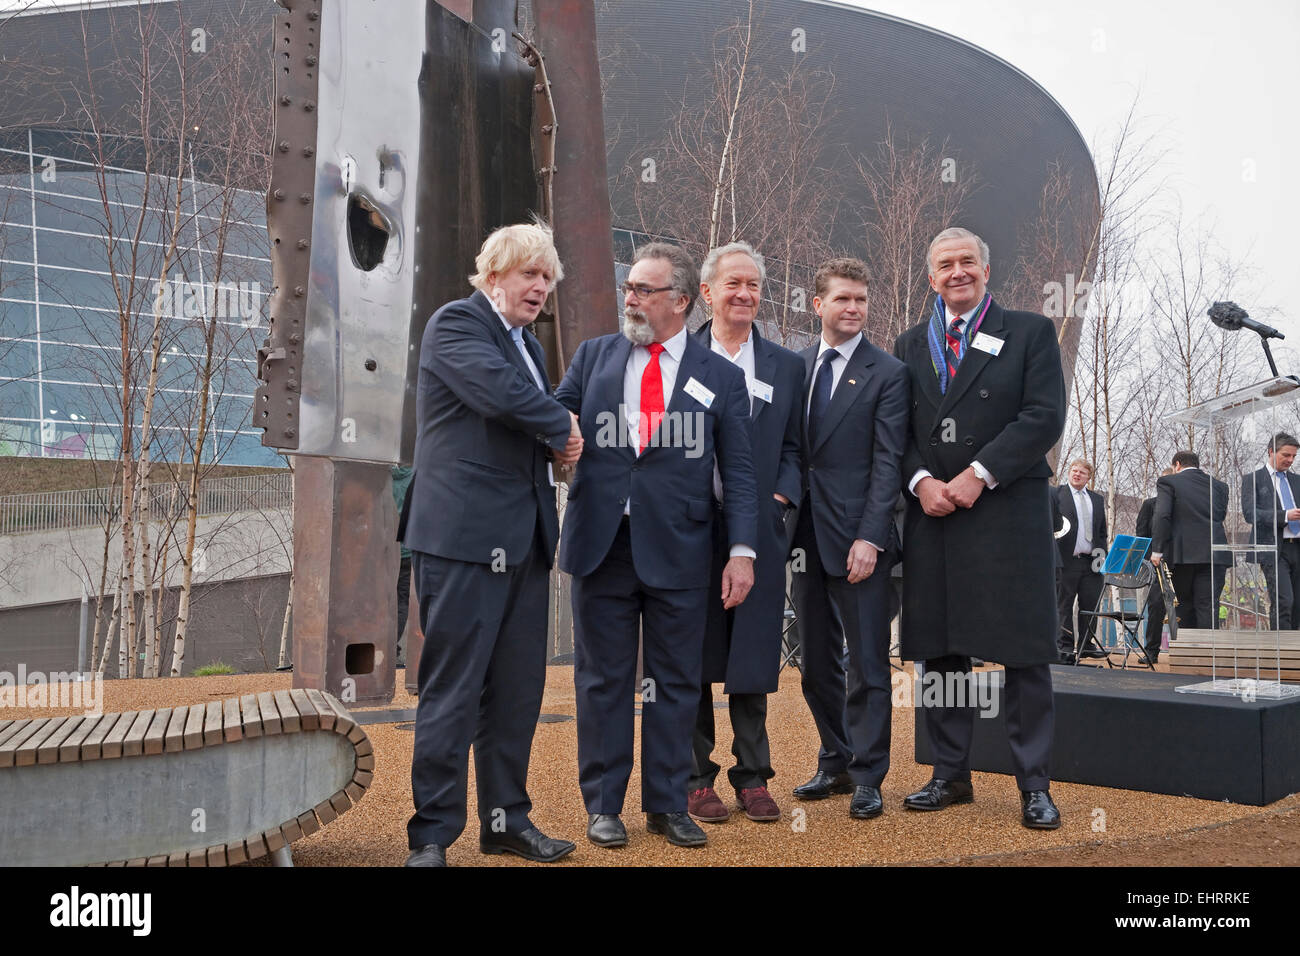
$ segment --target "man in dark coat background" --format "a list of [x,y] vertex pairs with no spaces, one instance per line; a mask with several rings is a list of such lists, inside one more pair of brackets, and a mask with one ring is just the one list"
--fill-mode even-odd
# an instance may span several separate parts
[[688,811],[697,822],[725,822],[730,813],[713,788],[720,766],[711,757],[716,742],[712,683],[724,682],[733,734],[732,752],[737,763],[726,774],[748,819],[764,822],[780,820],[781,812],[765,785],[773,777],[766,723],[767,694],[778,690],[781,639],[784,620],[787,541],[784,519],[797,501],[800,489],[799,454],[804,365],[795,354],[762,337],[755,325],[765,273],[762,258],[747,243],[733,243],[710,251],[701,268],[701,296],[713,315],[695,334],[698,342],[743,369],[749,391],[751,446],[757,484],[759,515],[753,590],[740,606],[727,610],[720,600],[722,573],[731,555],[721,511],[725,490],[715,475],[715,506],[720,514],[714,525],[709,607],[703,657],[702,688],[693,737],[693,772],[688,784]]
[[[1167,609],[1159,575],[1159,568],[1153,565],[1156,574],[1149,589],[1146,604],[1145,656],[1151,664],[1157,663],[1162,646],[1163,630],[1167,613]],[[1135,524],[1135,534],[1139,537],[1152,538],[1155,506],[1157,500],[1154,496],[1143,500],[1138,512]],[[1161,472],[1162,476],[1173,473],[1170,467]],[[1152,549],[1148,548],[1148,562]]]
[[1165,561],[1172,567],[1171,576],[1178,602],[1178,628],[1214,629],[1218,627],[1220,599],[1232,555],[1225,551],[1214,552],[1212,545],[1227,543],[1223,522],[1227,514],[1229,490],[1225,483],[1210,476],[1200,469],[1198,456],[1193,451],[1178,451],[1172,461],[1174,473],[1160,478],[1157,483],[1157,499],[1153,524],[1152,562],[1157,565]]
[[[924,662],[925,678],[959,690],[973,656],[1005,665],[1003,700],[1025,827],[1059,828],[1061,818],[1049,794],[1053,709],[1050,663],[1057,661],[1054,541],[1047,455],[1062,435],[1067,403],[1055,327],[1043,315],[1003,310],[985,293],[990,270],[987,244],[966,229],[951,228],[934,237],[928,255],[931,288],[939,295],[931,318],[899,336],[894,353],[908,365],[911,381],[911,430],[902,470],[910,492],[904,535],[907,551],[902,622],[902,657]],[[941,706],[928,708],[924,719],[935,761],[932,780],[903,802],[911,810],[936,810],[973,800],[969,756],[974,716],[969,694],[945,694]]]
[[1300,614],[1296,614],[1296,603],[1300,593],[1300,492],[1300,477],[1289,472],[1300,446],[1296,438],[1286,433],[1277,433],[1266,446],[1266,465],[1242,477],[1240,498],[1243,515],[1252,528],[1252,543],[1262,547],[1254,555],[1264,574],[1268,590],[1269,630],[1300,630]]

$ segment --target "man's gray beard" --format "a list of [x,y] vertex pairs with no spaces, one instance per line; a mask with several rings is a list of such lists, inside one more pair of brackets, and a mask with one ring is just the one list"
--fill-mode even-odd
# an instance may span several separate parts
[[626,312],[622,329],[623,334],[635,345],[646,346],[654,342],[655,335],[654,331],[647,321],[636,322],[632,317],[632,313]]

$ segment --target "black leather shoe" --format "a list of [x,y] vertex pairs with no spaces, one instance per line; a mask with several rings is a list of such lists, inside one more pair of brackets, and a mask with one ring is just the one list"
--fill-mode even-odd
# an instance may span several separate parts
[[697,847],[707,844],[707,838],[703,830],[692,820],[686,811],[668,813],[646,813],[648,833],[664,834],[672,845],[684,847]]
[[969,781],[950,781],[933,777],[921,790],[907,796],[903,801],[904,807],[911,810],[930,811],[940,810],[954,804],[966,804],[973,803],[973,788]]
[[486,854],[514,854],[531,861],[547,863],[556,861],[570,853],[576,848],[573,842],[549,838],[534,826],[517,833],[502,833],[480,834],[480,851]]
[[406,867],[446,867],[445,850],[437,844],[428,844],[412,850],[405,864]]
[[1021,791],[1022,813],[1022,822],[1025,827],[1033,829],[1053,830],[1059,828],[1061,824],[1060,814],[1047,790]]
[[1095,643],[1090,643],[1082,649],[1079,656],[1083,658],[1096,659],[1106,659],[1109,654]]
[[854,785],[846,772],[834,774],[819,770],[811,779],[804,784],[794,788],[793,795],[800,800],[817,800],[824,799],[833,794],[853,793]]
[[1063,650],[1059,652],[1059,663],[1066,665],[1074,665],[1077,659],[1072,650]]
[[609,848],[625,846],[628,840],[626,830],[618,814],[590,814],[587,835],[588,840],[598,846]]
[[857,819],[869,819],[880,816],[883,812],[883,803],[880,788],[869,786],[856,786],[854,791],[850,807],[850,817]]

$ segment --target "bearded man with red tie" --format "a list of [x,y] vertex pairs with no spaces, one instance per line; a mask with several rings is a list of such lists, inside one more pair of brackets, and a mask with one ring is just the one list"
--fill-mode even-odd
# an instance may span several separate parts
[[[700,288],[697,269],[677,246],[658,242],[640,248],[624,286],[624,332],[582,342],[555,397],[579,417],[585,452],[570,490],[561,537],[560,568],[572,576],[579,778],[589,818],[588,840],[601,847],[625,846],[628,837],[620,816],[633,762],[634,692],[641,694],[641,801],[649,832],[662,834],[675,846],[702,846],[707,837],[687,814],[687,782],[692,770],[692,731],[700,698],[702,654],[709,599],[720,599],[726,609],[740,605],[752,587],[758,516],[757,490],[749,437],[749,397],[744,371],[689,336],[684,324]],[[720,595],[709,588],[713,541],[715,460],[724,490],[722,514],[730,556],[723,570]],[[635,687],[638,635],[643,643],[644,680]]]
[[985,291],[990,273],[988,246],[968,229],[952,228],[937,234],[928,251],[929,281],[937,296],[931,317],[898,337],[894,354],[909,367],[912,400],[911,427],[902,470],[909,492],[903,539],[905,546],[901,657],[924,662],[925,676],[946,691],[939,705],[924,709],[925,728],[934,757],[933,777],[922,790],[904,799],[909,810],[933,811],[973,800],[969,763],[974,716],[968,682],[972,656],[1005,665],[1005,682],[1001,695],[1025,826],[1041,830],[1059,828],[1061,818],[1048,792],[1054,717],[1050,664],[1057,661],[1054,541],[1047,455],[1062,435],[1065,413],[1065,387],[1055,327],[1044,315],[1001,309]]

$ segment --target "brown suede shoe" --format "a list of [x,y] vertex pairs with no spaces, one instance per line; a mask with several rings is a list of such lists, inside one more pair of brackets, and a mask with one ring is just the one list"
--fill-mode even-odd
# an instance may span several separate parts
[[744,810],[748,819],[759,822],[769,822],[781,819],[781,812],[765,786],[741,790],[738,795],[738,803],[740,808]]
[[688,796],[688,812],[691,818],[699,822],[716,823],[726,822],[729,818],[730,812],[720,799],[712,787],[704,787],[691,792]]

